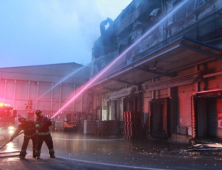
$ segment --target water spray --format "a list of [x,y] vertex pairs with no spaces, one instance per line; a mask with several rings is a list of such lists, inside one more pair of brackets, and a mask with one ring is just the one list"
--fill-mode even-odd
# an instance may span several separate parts
[[[54,85],[40,96],[32,103],[34,104],[35,103],[45,95],[48,93],[56,87],[67,79],[71,76],[76,74],[81,71],[85,68],[91,64],[91,61],[88,65],[87,63],[86,66],[83,66],[74,71],[67,75]],[[93,62],[97,62],[96,61],[101,59],[102,57],[98,58]]]
[[[38,96],[38,100],[37,98],[33,103],[34,104],[35,103],[41,98],[49,92],[56,87],[61,83],[63,82],[71,76],[77,73],[83,69],[83,67],[81,67],[76,70],[72,72],[66,76],[54,85],[48,90],[39,97]],[[84,67],[86,67],[85,65]]]
[[105,73],[115,64],[128,52],[134,47],[141,41],[149,34],[153,31],[168,18],[171,16],[183,6],[189,0],[186,0],[181,3],[168,14],[164,17],[157,23],[151,28],[141,37],[130,46],[122,53],[110,63],[104,68],[95,76],[79,89],[78,90],[76,94],[64,105],[50,118],[54,118],[56,116],[65,108],[74,100],[78,97],[86,90],[96,81]]

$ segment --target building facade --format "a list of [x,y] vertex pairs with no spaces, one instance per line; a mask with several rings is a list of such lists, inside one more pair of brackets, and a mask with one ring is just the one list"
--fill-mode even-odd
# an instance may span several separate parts
[[[133,0],[120,14],[113,22],[110,18],[100,23],[101,36],[95,42],[93,48],[92,57],[91,80],[96,79],[94,83],[89,89],[91,98],[93,98],[93,102],[91,106],[92,113],[100,120],[112,120],[121,121],[122,136],[138,138],[143,137],[165,139],[172,141],[186,142],[193,138],[222,138],[222,50],[222,41],[221,37],[222,33],[222,1],[216,0]],[[109,24],[109,28],[105,29],[105,24]]]
[[[33,113],[38,109],[42,110],[46,116],[51,117],[61,108],[74,96],[77,89],[79,88],[89,80],[90,70],[89,68],[79,64],[75,63],[66,63],[62,64],[40,65],[35,66],[15,67],[4,68],[0,68],[0,98],[1,102],[7,103],[14,107],[17,111],[17,115],[22,115],[26,117],[33,118],[35,114]],[[86,93],[82,93],[58,114],[53,120],[58,121],[65,121],[67,114],[77,114],[80,116],[86,111],[87,107],[87,98],[88,98]]]

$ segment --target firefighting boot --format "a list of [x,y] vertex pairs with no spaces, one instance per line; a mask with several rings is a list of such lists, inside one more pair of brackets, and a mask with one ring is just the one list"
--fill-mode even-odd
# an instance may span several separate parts
[[26,151],[25,150],[21,150],[19,157],[20,159],[24,159],[26,155]]
[[50,158],[55,158],[55,157],[54,153],[53,155],[50,155]]
[[49,150],[50,158],[55,158],[54,151],[54,149],[51,149]]

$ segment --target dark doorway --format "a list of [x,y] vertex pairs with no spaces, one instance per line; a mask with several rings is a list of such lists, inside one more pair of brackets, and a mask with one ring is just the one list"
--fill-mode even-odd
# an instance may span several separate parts
[[152,137],[163,138],[168,138],[169,134],[169,124],[170,126],[169,117],[170,114],[169,109],[169,104],[170,100],[168,98],[166,99],[155,99],[150,102],[151,112],[151,116],[150,118],[151,122],[150,126],[151,130],[150,133]]
[[222,121],[222,98],[217,96],[204,96],[199,98],[196,97],[194,103],[195,101],[195,119],[196,137],[201,138],[222,138],[222,128],[221,128],[219,123],[217,123]]

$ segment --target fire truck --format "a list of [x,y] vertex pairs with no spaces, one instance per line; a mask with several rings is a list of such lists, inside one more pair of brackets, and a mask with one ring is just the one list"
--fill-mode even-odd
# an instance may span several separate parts
[[10,136],[14,133],[15,129],[16,121],[16,110],[9,104],[5,104],[7,103],[0,102],[0,140],[8,140]]

